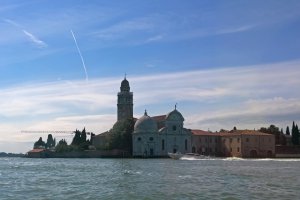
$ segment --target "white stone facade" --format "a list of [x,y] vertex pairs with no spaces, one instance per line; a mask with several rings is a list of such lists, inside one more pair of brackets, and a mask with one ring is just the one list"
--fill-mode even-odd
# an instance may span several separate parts
[[[191,152],[191,132],[183,127],[183,123],[184,119],[179,111],[175,108],[174,110],[157,121],[154,117],[152,118],[145,113],[141,118],[136,121],[132,139],[133,149],[133,153],[132,151],[134,157],[166,157],[169,152],[177,152],[186,153]],[[159,125],[162,127],[158,130]]]

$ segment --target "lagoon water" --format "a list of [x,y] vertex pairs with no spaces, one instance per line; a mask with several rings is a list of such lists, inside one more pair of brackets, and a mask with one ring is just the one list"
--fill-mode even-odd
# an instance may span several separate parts
[[0,199],[115,199],[300,199],[300,159],[212,159],[200,160],[190,159],[182,160],[160,159],[40,159],[18,158],[0,158]]

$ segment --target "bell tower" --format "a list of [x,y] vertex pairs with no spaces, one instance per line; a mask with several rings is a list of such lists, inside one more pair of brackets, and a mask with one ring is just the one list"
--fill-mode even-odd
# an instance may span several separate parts
[[131,90],[130,89],[129,83],[126,78],[126,75],[124,79],[121,83],[120,92],[118,92],[118,104],[117,102],[118,115],[117,117],[118,121],[121,120],[131,118],[133,118],[133,93],[129,91]]

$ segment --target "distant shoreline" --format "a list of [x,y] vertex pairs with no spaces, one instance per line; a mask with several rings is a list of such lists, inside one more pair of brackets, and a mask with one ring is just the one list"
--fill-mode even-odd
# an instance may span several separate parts
[[21,153],[12,153],[0,152],[0,157],[25,157],[25,154]]

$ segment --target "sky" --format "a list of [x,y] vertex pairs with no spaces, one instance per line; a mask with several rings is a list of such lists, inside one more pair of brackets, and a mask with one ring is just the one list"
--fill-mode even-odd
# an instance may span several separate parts
[[[184,124],[186,128],[217,131],[222,128],[231,130],[235,126],[239,129],[256,129],[274,124],[285,130],[286,126],[291,126],[293,121],[300,124],[300,0],[253,0],[249,1],[235,0],[230,1],[192,0],[188,1],[170,0],[153,0],[149,1],[131,0],[126,1],[42,0],[0,0],[0,151],[24,153],[31,149],[41,135],[45,141],[48,134],[22,131],[59,130],[71,131],[85,127],[87,131],[99,134],[111,128],[117,117],[117,94],[126,72],[134,97],[134,117],[138,118],[143,115],[145,108],[150,116],[166,114],[174,109],[175,103],[185,119]],[[73,136],[69,134],[60,134],[53,134],[57,140],[65,138],[70,141]]]

